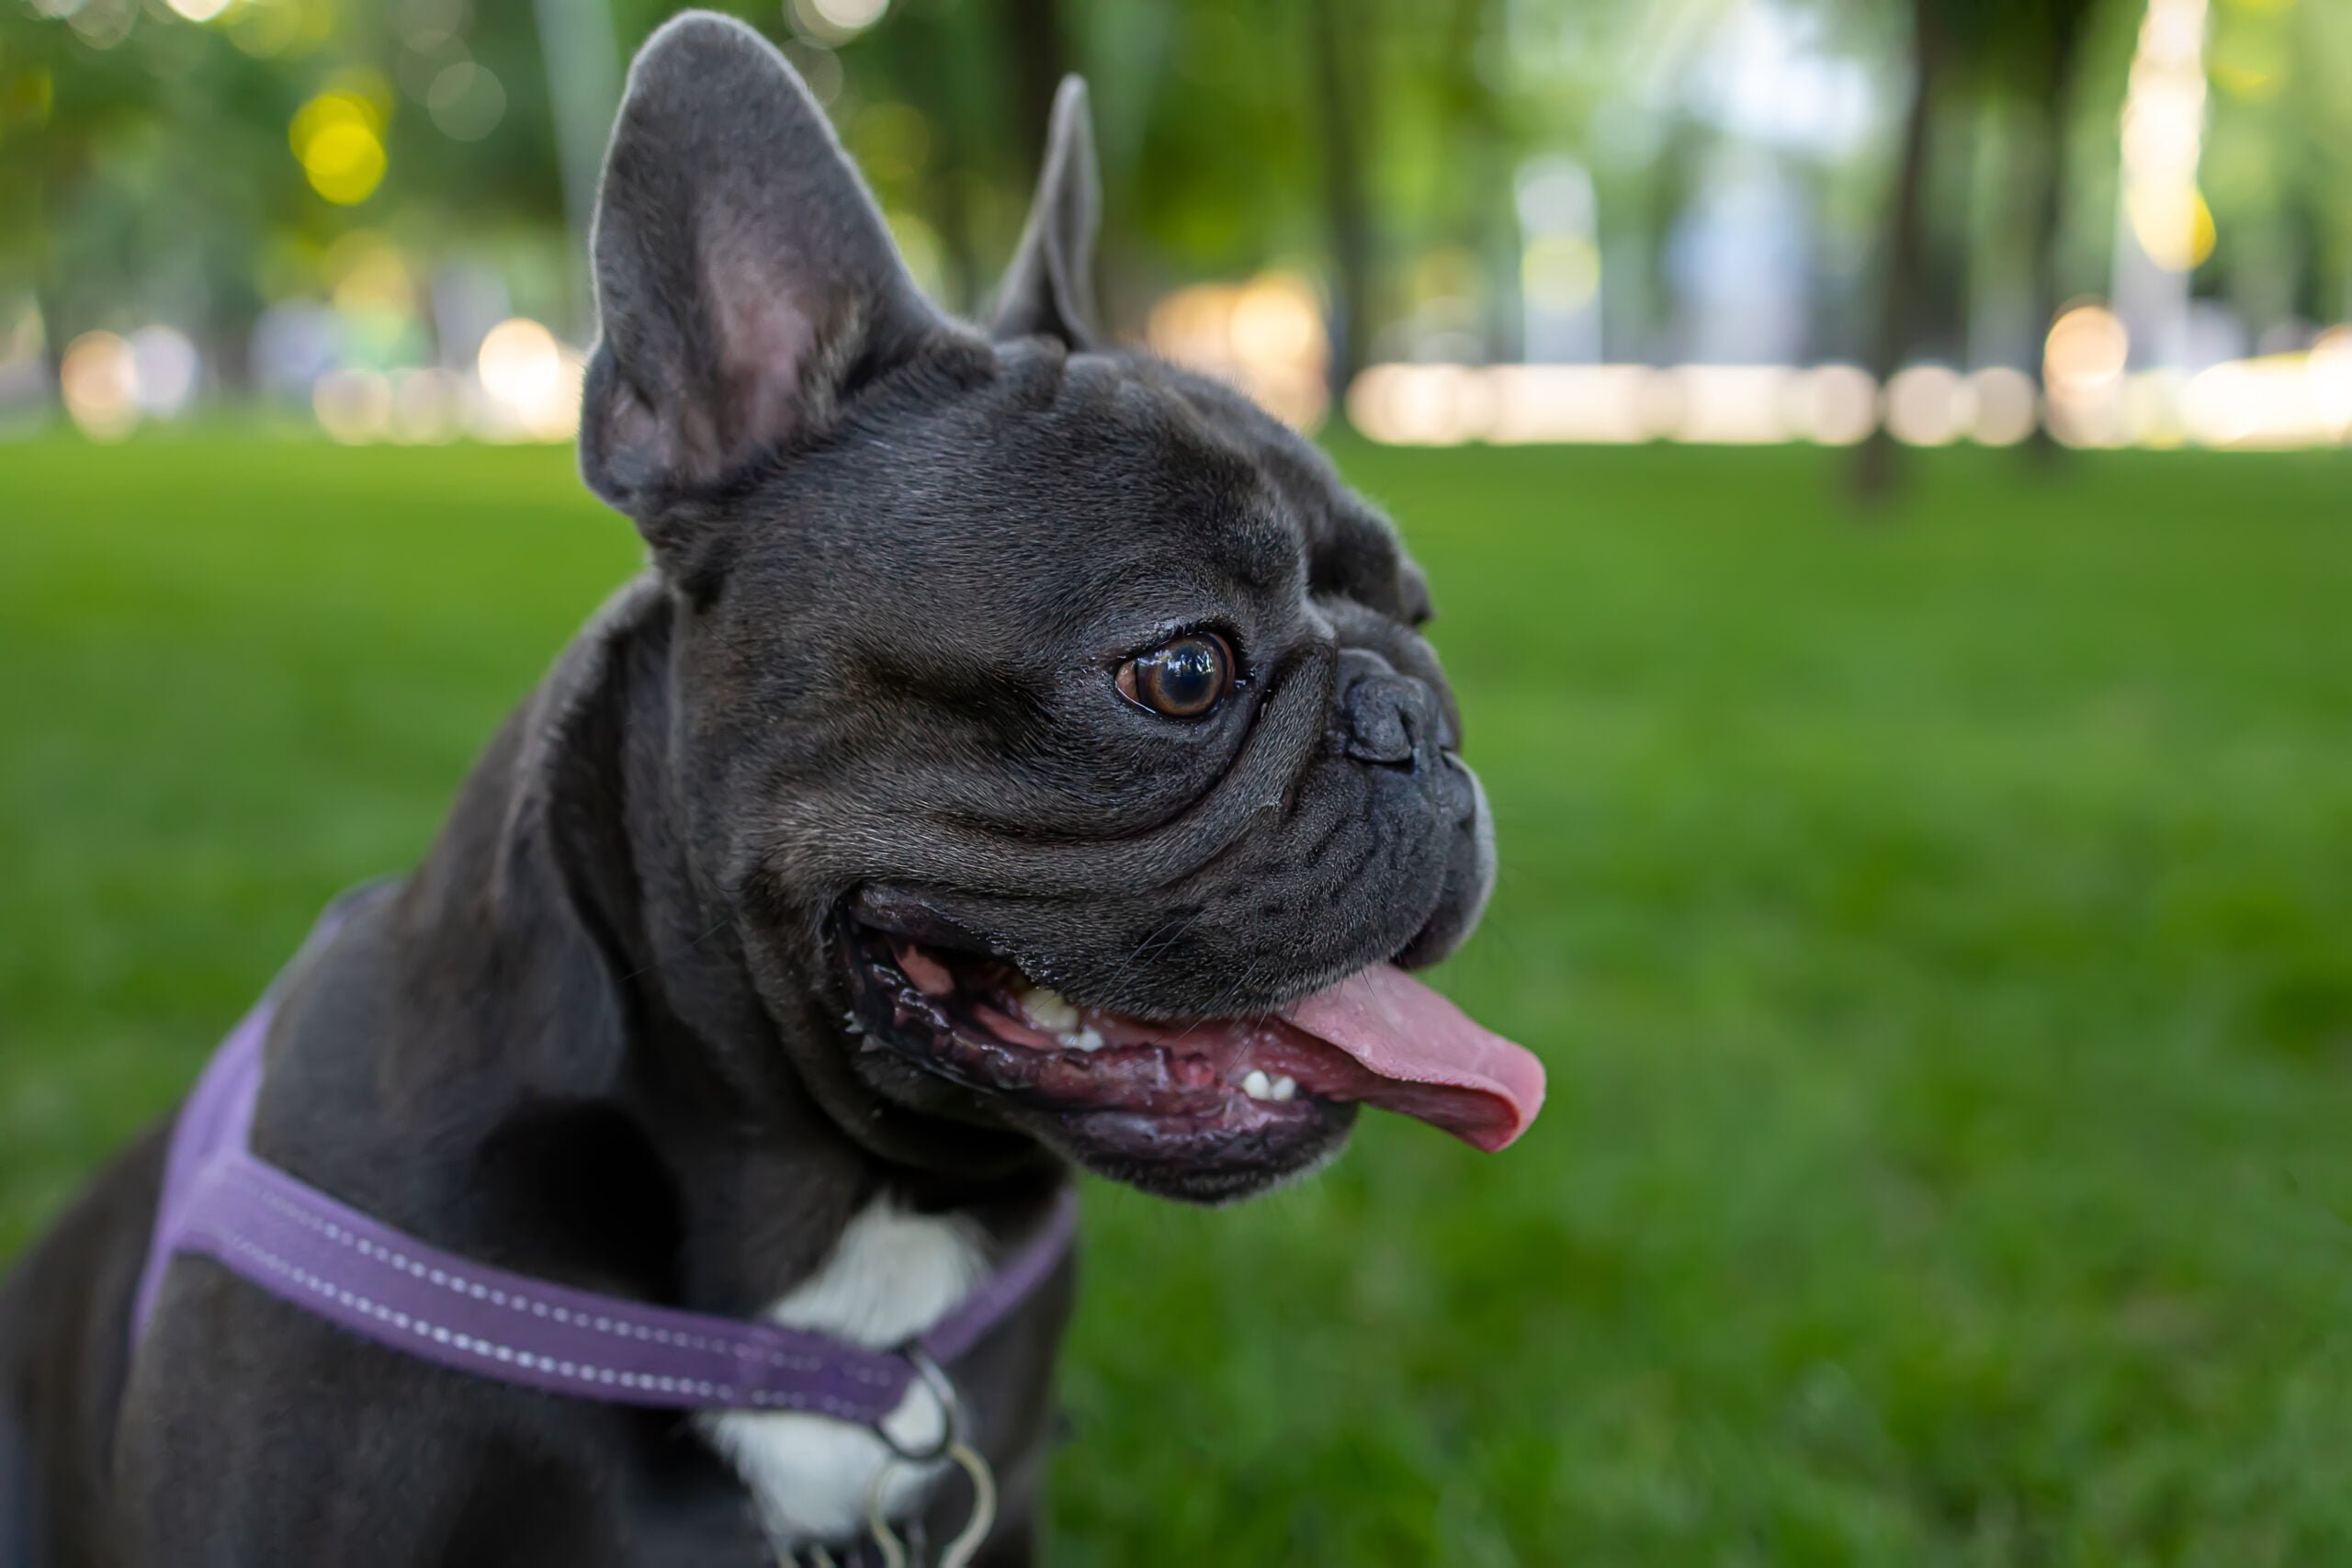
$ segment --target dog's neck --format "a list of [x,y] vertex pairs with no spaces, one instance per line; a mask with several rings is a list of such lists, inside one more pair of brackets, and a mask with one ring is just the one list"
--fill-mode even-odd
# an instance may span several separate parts
[[876,1196],[966,1212],[989,1234],[1023,1226],[1057,1179],[1042,1160],[988,1176],[920,1171],[884,1157],[842,1132],[796,1077],[780,1032],[823,1027],[813,1014],[781,1018],[761,999],[731,923],[690,865],[673,759],[673,599],[650,578],[619,594],[499,735],[469,777],[434,850],[408,884],[364,910],[287,998],[254,1134],[259,1153],[427,1240],[527,1270],[718,1312],[753,1313],[809,1276],[859,1211]]

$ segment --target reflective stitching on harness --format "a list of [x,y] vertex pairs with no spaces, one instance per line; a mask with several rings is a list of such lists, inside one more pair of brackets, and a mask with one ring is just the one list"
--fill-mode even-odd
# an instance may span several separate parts
[[[245,1168],[233,1171],[274,1212],[366,1257],[450,1292],[513,1310],[624,1337],[677,1345],[712,1354],[731,1355],[733,1348],[705,1337],[588,1315],[482,1284],[445,1270],[418,1263],[398,1251],[353,1235],[345,1227],[293,1204],[257,1180]],[[782,1350],[764,1351],[770,1364],[787,1371],[818,1371],[827,1367],[824,1358]],[[865,1368],[835,1363],[834,1370],[871,1387],[888,1389],[894,1380]]]
[[[227,1245],[260,1267],[302,1289],[402,1331],[502,1364],[509,1364],[587,1383],[729,1401],[739,1396],[737,1389],[707,1381],[641,1374],[544,1356],[464,1333],[391,1308],[313,1274],[240,1235],[223,1237]],[[752,1390],[749,1395],[753,1405],[785,1404],[795,1409],[808,1409],[854,1422],[863,1418],[855,1408],[820,1393],[788,1401],[765,1391]]]

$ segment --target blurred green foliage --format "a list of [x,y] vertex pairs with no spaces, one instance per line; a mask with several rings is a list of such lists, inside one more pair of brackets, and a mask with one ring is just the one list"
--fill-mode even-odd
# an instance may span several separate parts
[[[904,232],[918,223],[922,269],[954,308],[978,305],[1018,231],[1054,75],[1076,68],[1093,78],[1109,199],[1108,300],[1127,326],[1170,282],[1295,264],[1323,272],[1372,325],[1398,319],[1433,291],[1470,287],[1497,351],[1510,350],[1518,261],[1511,175],[1529,156],[1568,154],[1594,175],[1622,312],[1663,321],[1667,240],[1727,132],[1717,83],[1691,76],[1701,47],[1751,0],[1360,0],[1306,5],[1264,0],[898,0],[862,31],[811,29],[819,0],[723,1],[785,44],[821,93]],[[232,0],[199,24],[159,0],[0,0],[0,316],[28,289],[39,296],[54,344],[85,329],[165,319],[194,333],[233,381],[245,333],[264,300],[324,293],[337,278],[336,241],[356,231],[390,235],[424,274],[448,261],[492,261],[526,302],[584,332],[574,236],[567,235],[540,6],[455,0]],[[1938,108],[1927,349],[1951,355],[1979,295],[2038,265],[2021,257],[2046,249],[2056,296],[2099,288],[2113,231],[2118,105],[2139,6],[2110,0],[1784,0],[1823,52],[1866,62],[1879,90],[1871,137],[1856,152],[1770,151],[1808,192],[1824,266],[1822,350],[1850,355],[1864,332],[1866,256],[1877,249],[1916,18],[1940,18],[1961,58]],[[2352,8],[2335,0],[2215,0],[2208,191],[2225,241],[2198,283],[2255,323],[2340,317],[2352,264],[2352,97],[2336,89],[2352,62]],[[357,206],[337,206],[307,186],[288,130],[304,101],[356,85],[381,106],[388,170]],[[564,0],[575,25],[627,53],[673,7],[667,0]],[[2053,134],[2071,175],[2061,229],[2046,243],[2030,214]],[[1352,203],[1369,216],[1361,236],[1341,220]],[[203,13],[224,0],[172,0]]]
[[[253,316],[257,296],[324,291],[332,242],[354,229],[382,230],[427,260],[503,246],[506,262],[560,276],[567,264],[548,77],[533,6],[451,0],[240,0],[201,25],[140,0],[9,0],[0,6],[0,265],[39,284],[59,333],[160,312],[220,340]],[[1040,95],[1065,67],[1091,73],[1114,209],[1110,266],[1136,296],[1155,275],[1230,272],[1321,244],[1311,81],[1297,8],[1261,0],[1182,6],[1060,6],[1045,0],[899,0],[873,28],[845,39],[787,26],[787,7],[721,3],[781,40],[821,94],[888,206],[919,217],[937,242],[931,278],[958,308],[978,303],[1016,236],[1043,136]],[[1387,6],[1344,40],[1388,152],[1378,167],[1399,218],[1476,234],[1507,213],[1508,170],[1493,7],[1471,0],[1446,7]],[[287,129],[306,98],[358,83],[382,105],[389,167],[380,187],[356,208],[338,207],[307,187]],[[456,140],[429,108],[437,73],[457,60],[480,63],[500,85],[504,112],[480,140]],[[618,0],[582,8],[625,57],[675,6],[661,0]],[[1460,178],[1465,136],[1494,143],[1483,186]]]
[[[1436,628],[1498,818],[1505,872],[1487,925],[1441,981],[1550,1063],[1553,1102],[1522,1145],[1493,1159],[1383,1118],[1326,1177],[1240,1211],[1200,1214],[1091,1187],[1086,1297],[1064,1384],[1076,1437],[1056,1465],[1056,1560],[1064,1562],[2313,1563],[2352,1560],[2352,649],[2346,457],[2089,455],[2039,487],[1996,453],[1928,452],[1903,528],[1857,531],[1823,507],[1825,452],[1651,449],[1410,452],[1344,446],[1344,467],[1398,515],[1437,588]],[[626,525],[588,502],[559,451],[343,449],[209,434],[90,453],[62,439],[8,449],[0,570],[0,1257],[21,1246],[96,1161],[171,1101],[336,887],[418,856],[474,750],[639,553]]]

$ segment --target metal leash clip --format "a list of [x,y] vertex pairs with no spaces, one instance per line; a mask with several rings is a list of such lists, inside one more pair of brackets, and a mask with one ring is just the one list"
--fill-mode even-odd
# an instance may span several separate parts
[[903,1443],[877,1421],[873,1428],[895,1456],[876,1472],[866,1496],[866,1528],[882,1557],[883,1568],[922,1568],[915,1555],[922,1547],[919,1533],[912,1548],[895,1530],[885,1515],[886,1485],[899,1464],[927,1465],[944,1459],[965,1471],[975,1493],[971,1511],[964,1526],[942,1551],[935,1568],[968,1568],[994,1525],[998,1500],[992,1469],[967,1439],[967,1414],[948,1374],[920,1344],[910,1344],[899,1351],[938,1403],[941,1414],[939,1436],[933,1443],[916,1450]]

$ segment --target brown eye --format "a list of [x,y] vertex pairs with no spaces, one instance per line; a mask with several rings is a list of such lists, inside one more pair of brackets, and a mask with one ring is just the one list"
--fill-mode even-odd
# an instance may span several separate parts
[[1233,689],[1235,679],[1233,656],[1227,640],[1212,632],[1188,633],[1125,661],[1117,671],[1116,685],[1123,695],[1159,715],[1175,718],[1194,718],[1206,715]]

